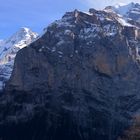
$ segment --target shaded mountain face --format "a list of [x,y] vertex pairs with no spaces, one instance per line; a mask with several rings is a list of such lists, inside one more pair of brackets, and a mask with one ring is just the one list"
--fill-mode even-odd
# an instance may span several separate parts
[[136,25],[128,23],[120,16],[113,12],[109,12],[105,10],[101,11],[90,9],[88,13],[81,12],[76,10],[72,12],[68,12],[63,16],[61,20],[57,20],[46,28],[42,36],[28,46],[19,51],[16,57],[12,75],[5,89],[5,93],[0,99],[0,138],[6,140],[59,140],[116,140],[122,134],[124,129],[131,125],[131,117],[139,113],[140,105],[140,90],[139,47],[139,29]]
[[22,28],[13,35],[9,38],[10,39],[0,41],[0,90],[2,90],[4,86],[6,81],[9,80],[10,77],[13,69],[14,61],[16,54],[19,50],[30,44],[30,43],[34,41],[37,36],[38,35],[30,30],[31,29],[26,28]]

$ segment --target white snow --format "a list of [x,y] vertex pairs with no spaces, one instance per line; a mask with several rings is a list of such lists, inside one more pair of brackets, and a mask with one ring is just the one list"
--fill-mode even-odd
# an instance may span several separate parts
[[120,24],[124,26],[128,26],[132,27],[134,26],[124,20],[123,18],[119,18],[117,19]]
[[14,61],[16,55],[18,51],[31,43],[37,36],[37,34],[33,32],[29,29],[25,27],[23,27],[8,39],[0,41],[0,79],[2,79],[5,81],[0,81],[0,89],[2,89],[4,83],[2,83],[9,79],[12,72]]
[[40,47],[39,52],[42,52],[42,48],[41,49]]
[[100,19],[100,21],[104,21],[105,19],[105,15],[103,14],[97,14],[95,15],[99,18],[97,19]]
[[140,11],[131,11],[131,13],[138,14],[140,14]]
[[[124,21],[127,21],[133,17],[129,15],[135,14],[134,15],[134,17],[139,16],[140,14],[140,5],[137,4],[139,3],[134,3],[132,2],[128,4],[122,4],[124,3],[117,4],[114,6],[110,6],[106,7],[104,11],[109,12],[113,12],[117,14],[118,16],[123,18],[127,20],[123,21],[121,20],[123,19],[119,19],[122,21],[120,21],[123,25],[128,26],[130,26],[130,24]],[[137,19],[137,22],[139,22],[139,19]]]
[[114,36],[117,32],[117,28],[116,27],[112,25],[112,26],[109,24],[108,24],[103,27],[104,31],[107,36]]
[[51,52],[55,52],[56,50],[56,48],[54,46],[51,51]]
[[123,3],[118,4],[113,7],[115,11],[122,15],[126,15],[134,6],[135,5],[132,1],[132,3],[126,4],[121,4]]
[[76,9],[75,11],[75,17],[77,18],[79,14],[79,13]]
[[75,27],[75,26],[71,24],[67,21],[63,20],[59,20],[54,23],[56,23],[58,27],[71,27],[69,28],[74,27]]
[[64,34],[69,35],[73,32],[70,30],[65,30]]
[[93,16],[93,13],[87,12],[83,11],[85,12],[81,12],[84,13],[90,16]]

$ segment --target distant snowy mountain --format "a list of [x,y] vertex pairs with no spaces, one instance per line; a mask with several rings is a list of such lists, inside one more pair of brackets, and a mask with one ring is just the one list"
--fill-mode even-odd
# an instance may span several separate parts
[[137,26],[140,27],[140,4],[136,3],[132,3],[134,2],[127,4],[118,4],[114,6],[109,6],[105,8],[105,11],[117,13],[119,17],[120,16],[121,17],[127,22]]
[[126,16],[129,12],[130,11],[135,7],[135,4],[134,3],[124,4],[120,3],[122,4],[117,4],[114,6],[109,6],[105,8],[108,9],[109,9],[114,11],[121,15]]
[[21,49],[28,45],[33,41],[35,40],[38,35],[34,32],[27,28],[25,28],[23,27],[8,39],[4,40],[0,40],[0,89],[2,89],[2,86],[3,88],[5,82],[9,79],[13,68],[14,60],[17,52]]

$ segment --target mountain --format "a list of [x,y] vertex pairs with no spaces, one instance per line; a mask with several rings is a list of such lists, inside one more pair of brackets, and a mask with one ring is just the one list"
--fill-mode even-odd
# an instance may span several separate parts
[[126,21],[139,27],[140,27],[140,4],[138,3],[132,3],[134,2],[127,4],[118,4],[114,6],[107,6],[105,9],[105,11],[111,12],[115,12],[116,13],[120,16],[124,18]]
[[90,9],[87,13],[76,10],[71,12],[67,12],[60,20],[57,20],[48,26],[45,30],[44,34],[29,45],[18,51],[15,61],[14,68],[10,79],[7,83],[3,93],[0,98],[0,138],[4,140],[68,140],[117,140],[132,123],[132,119],[135,115],[139,115],[140,107],[140,58],[139,47],[140,45],[139,28],[135,21],[133,23],[129,23],[124,17],[113,11],[107,10],[100,10]]
[[21,49],[25,47],[30,44],[30,43],[36,39],[37,35],[37,33],[31,31],[30,29],[26,28],[22,27],[24,28],[22,28],[9,38],[10,39],[2,40],[0,42],[0,89],[2,90],[4,86],[6,81],[9,80],[9,79],[11,75],[14,63],[14,60],[17,52]]
[[128,16],[130,12],[135,11],[139,11],[139,4],[136,4],[132,2],[133,3],[125,4],[121,4],[123,3],[117,4],[114,6],[108,6],[104,9],[109,10],[111,10],[118,13],[119,14],[123,16],[127,16],[126,17]]

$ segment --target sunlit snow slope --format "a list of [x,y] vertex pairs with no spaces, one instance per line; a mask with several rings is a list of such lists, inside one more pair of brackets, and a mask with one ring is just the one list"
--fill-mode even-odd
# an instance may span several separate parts
[[8,39],[4,40],[0,40],[0,89],[2,89],[2,88],[5,84],[5,82],[9,79],[13,68],[14,62],[15,57],[17,52],[21,49],[25,47],[31,43],[33,41],[34,41],[37,36],[38,36],[37,33],[31,31],[30,29],[26,28],[24,28],[24,27],[20,29]]

